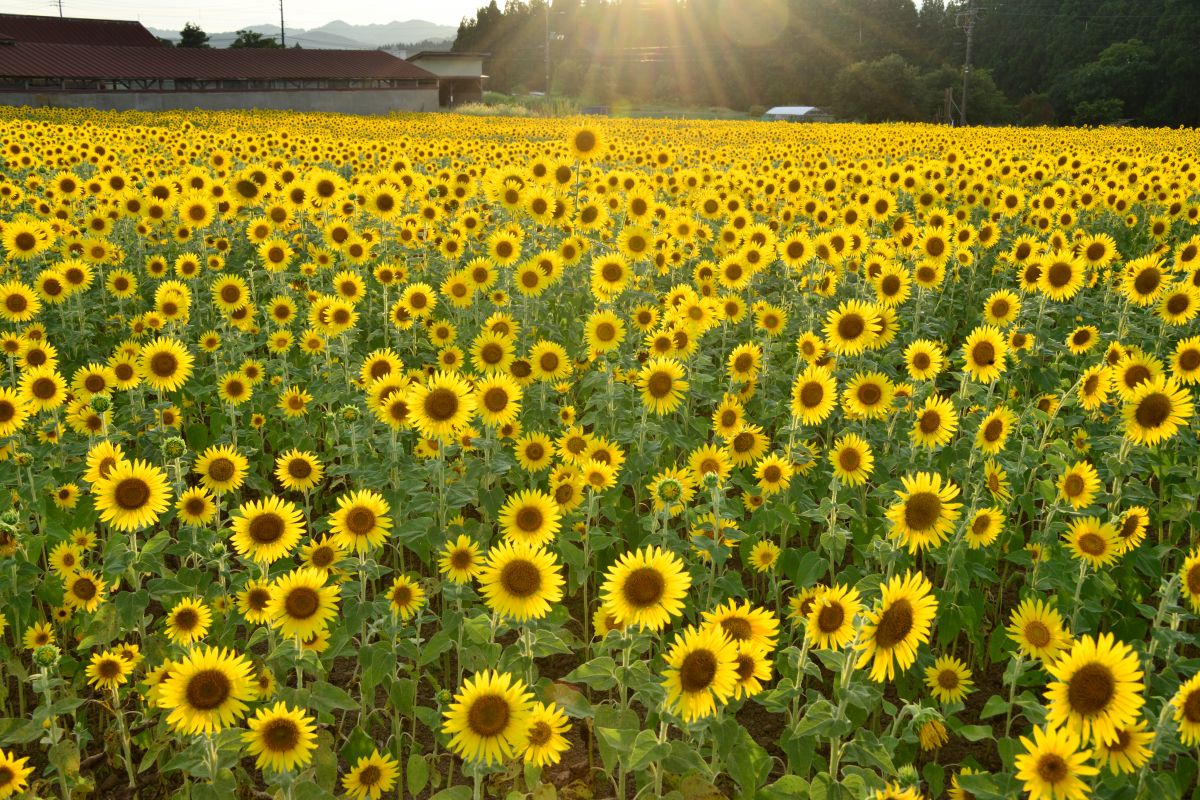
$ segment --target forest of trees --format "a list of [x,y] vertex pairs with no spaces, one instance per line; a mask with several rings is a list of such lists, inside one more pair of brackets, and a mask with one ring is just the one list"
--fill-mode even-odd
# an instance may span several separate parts
[[545,90],[545,52],[549,41],[551,92],[580,98],[585,103],[671,103],[755,110],[778,104],[826,105],[849,120],[945,120],[947,88],[960,103],[966,39],[962,24],[969,9],[975,13],[973,68],[969,89],[969,123],[1094,124],[1123,120],[1150,125],[1200,125],[1200,104],[1194,100],[1200,81],[1200,4],[1192,0],[1002,0],[866,0],[508,0],[502,5],[493,0],[460,25],[454,50],[491,53],[486,65],[490,89],[512,92]]

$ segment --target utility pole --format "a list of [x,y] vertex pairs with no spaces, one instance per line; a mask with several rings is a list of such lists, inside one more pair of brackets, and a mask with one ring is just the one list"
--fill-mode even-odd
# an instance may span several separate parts
[[549,98],[550,92],[550,41],[551,37],[550,26],[550,0],[545,0],[545,35],[544,58],[544,88],[545,96]]
[[60,18],[64,18],[63,4],[63,0],[57,0],[57,5],[59,13]]
[[280,0],[279,4],[280,12],[281,45],[282,48],[286,48],[286,37],[284,21],[284,5],[283,0]]
[[977,12],[972,0],[967,0],[966,10],[957,14],[956,19],[956,24],[965,30],[966,38],[965,61],[963,71],[963,84],[960,108],[960,119],[963,126],[967,125],[967,110],[968,86],[971,69],[971,61],[973,42],[973,36],[976,22]]

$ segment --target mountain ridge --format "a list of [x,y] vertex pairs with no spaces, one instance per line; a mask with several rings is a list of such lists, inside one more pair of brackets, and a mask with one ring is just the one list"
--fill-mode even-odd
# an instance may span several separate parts
[[[458,28],[417,19],[410,20],[357,25],[335,20],[314,28],[285,28],[288,45],[298,43],[303,47],[317,49],[372,49],[399,44],[412,44],[433,41],[453,42]],[[227,47],[236,39],[237,31],[209,32],[211,45],[215,47]],[[249,25],[245,29],[268,36],[276,36],[280,30],[276,24]],[[147,26],[154,35],[178,42],[180,32]]]

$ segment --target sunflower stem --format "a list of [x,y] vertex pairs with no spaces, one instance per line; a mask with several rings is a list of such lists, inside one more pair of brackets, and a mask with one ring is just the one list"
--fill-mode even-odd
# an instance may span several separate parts
[[1024,664],[1024,653],[1018,652],[1014,665],[1013,678],[1010,686],[1006,716],[1004,737],[1008,738],[1010,734],[1015,697]]
[[[121,702],[116,686],[111,687],[113,706],[113,712],[117,722],[121,740],[124,764],[129,782],[129,787],[133,789],[136,785],[136,778],[133,767],[130,735],[124,719],[124,714]],[[215,777],[215,767],[213,773]]]

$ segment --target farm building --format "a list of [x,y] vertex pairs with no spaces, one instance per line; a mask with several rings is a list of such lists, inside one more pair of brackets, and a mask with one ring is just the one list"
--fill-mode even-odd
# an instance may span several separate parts
[[483,63],[488,54],[444,51],[422,51],[408,57],[408,61],[438,76],[440,82],[439,103],[442,107],[450,108],[482,100],[484,74]]
[[831,122],[835,119],[830,112],[822,108],[810,106],[777,106],[768,110],[762,117],[762,121],[817,122]]
[[401,110],[417,111],[438,109],[438,76],[414,64],[381,51],[282,49],[216,49],[176,48],[162,45],[155,36],[137,22],[63,18],[0,14],[0,105],[91,107],[108,110],[223,109],[278,109],[372,114]]

